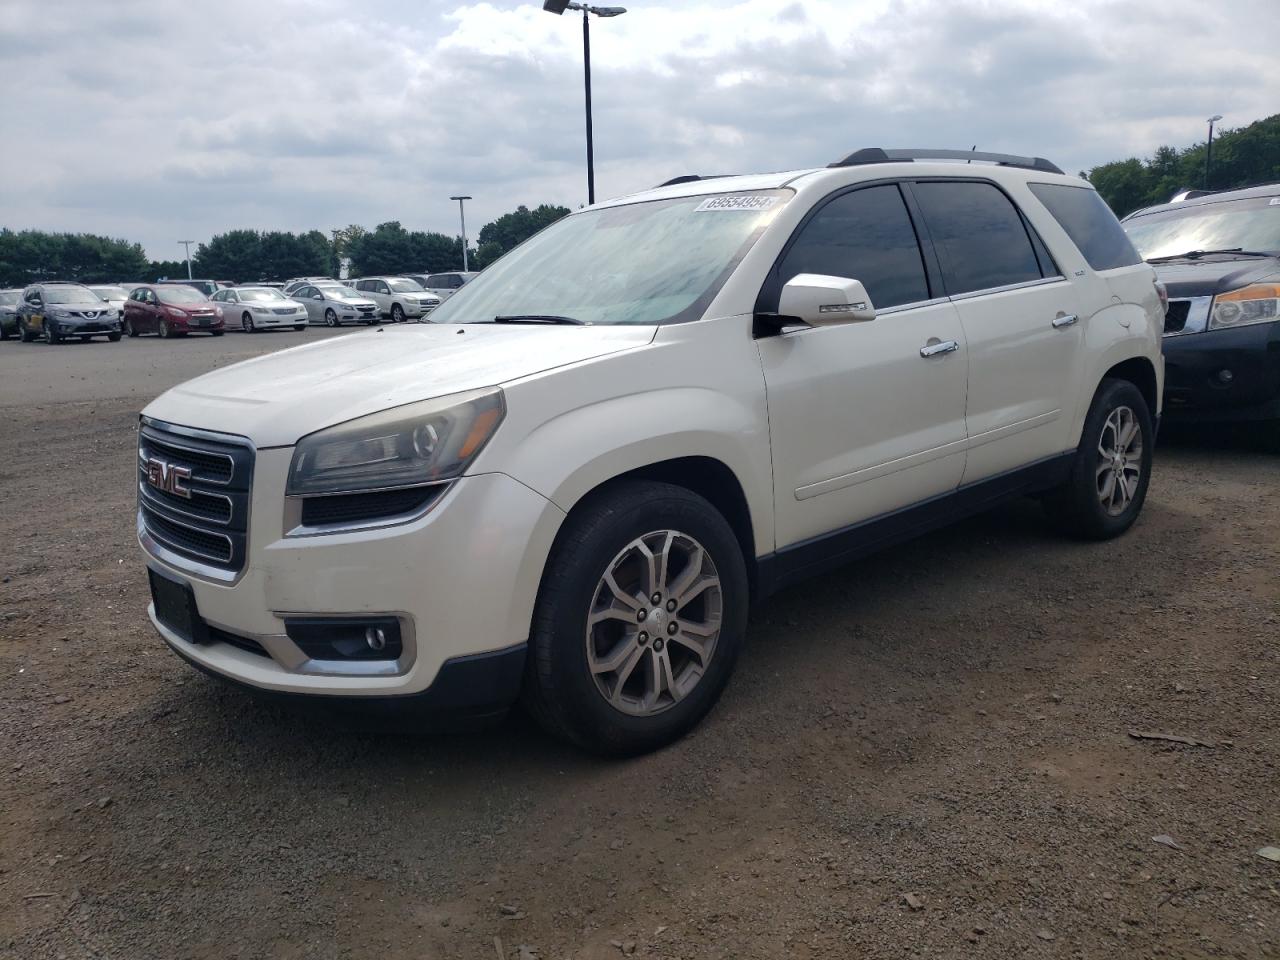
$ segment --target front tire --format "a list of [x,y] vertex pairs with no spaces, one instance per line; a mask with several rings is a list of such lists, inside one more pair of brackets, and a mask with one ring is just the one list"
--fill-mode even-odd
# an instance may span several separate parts
[[663,483],[625,482],[597,494],[577,507],[559,536],[545,570],[533,619],[524,700],[530,711],[547,730],[593,752],[608,755],[631,755],[650,751],[678,739],[695,726],[714,705],[728,681],[745,638],[748,598],[746,567],[739,543],[728,523],[705,499],[683,488]]
[[51,345],[57,345],[63,342],[62,336],[56,331],[52,323],[46,320],[44,324],[44,337],[46,342]]
[[170,339],[174,334],[167,320],[161,320],[158,327],[158,336],[163,339]]
[[335,311],[330,308],[325,311],[325,322],[330,327],[336,327],[340,325]]
[[135,338],[139,335],[138,332],[134,327],[131,318],[126,317],[123,323],[123,330],[124,334],[131,338]]
[[293,328],[295,332],[301,332],[305,331],[307,325],[301,324],[296,324]]
[[251,334],[257,332],[252,316],[249,312],[245,312],[242,316],[242,328],[245,333],[249,333]]
[[1150,411],[1140,390],[1130,381],[1108,378],[1101,383],[1088,413],[1068,479],[1045,499],[1045,507],[1051,518],[1065,533],[1082,539],[1103,540],[1118,536],[1131,528],[1142,508],[1149,483],[1153,458],[1154,432]]
[[118,342],[121,340],[122,334],[118,332],[114,333],[109,333],[106,338],[111,342]]
[[403,323],[405,320],[405,315],[403,309],[400,304],[397,303],[392,305],[391,314],[391,321],[394,323]]

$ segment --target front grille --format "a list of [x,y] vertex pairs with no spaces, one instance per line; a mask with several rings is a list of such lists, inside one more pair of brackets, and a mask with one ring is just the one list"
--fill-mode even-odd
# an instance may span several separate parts
[[1186,325],[1190,309],[1190,300],[1170,300],[1167,307],[1164,324],[1164,334],[1172,334],[1182,332]]
[[442,485],[396,490],[306,498],[303,502],[301,520],[303,526],[321,526],[333,524],[347,524],[392,518],[416,512],[424,508],[444,490]]
[[[145,421],[140,428],[138,452],[138,503],[141,520],[149,536],[166,550],[188,560],[238,573],[245,566],[254,453],[247,441],[236,442],[189,436],[152,421]],[[189,477],[182,475],[176,483],[164,484],[175,468],[190,472]],[[160,485],[152,482],[158,472]]]
[[288,307],[286,308],[271,308],[271,312],[276,315],[292,315],[297,312],[295,308]]

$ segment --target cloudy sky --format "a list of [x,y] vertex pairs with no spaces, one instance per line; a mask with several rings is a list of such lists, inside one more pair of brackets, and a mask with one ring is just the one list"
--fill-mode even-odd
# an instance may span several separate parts
[[[457,232],[454,193],[470,193],[469,231],[519,203],[585,203],[580,22],[543,13],[540,0],[465,3],[455,0],[4,0],[0,5],[0,129],[0,226],[102,232],[141,241],[153,257],[177,258],[179,238],[202,239],[235,226],[297,230],[398,219],[409,228]],[[1277,110],[1280,66],[1275,50],[1276,0],[761,0],[620,0],[631,8],[624,17],[592,21],[598,197],[627,193],[682,173],[751,172],[825,164],[862,145],[971,147],[1045,155],[1070,171],[1204,138],[1206,116],[1222,112],[1227,126],[1245,124]]]

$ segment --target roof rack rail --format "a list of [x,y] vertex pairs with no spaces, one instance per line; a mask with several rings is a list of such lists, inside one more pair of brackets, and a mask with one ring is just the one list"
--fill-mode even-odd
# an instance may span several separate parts
[[833,168],[887,162],[926,160],[975,160],[994,163],[1000,165],[1032,169],[1047,173],[1062,174],[1062,170],[1048,159],[1007,154],[945,149],[886,149],[873,147],[860,149],[850,154],[842,160],[828,165]]
[[681,175],[657,185],[657,188],[704,180],[717,179],[733,176],[732,174],[723,174],[719,175]]

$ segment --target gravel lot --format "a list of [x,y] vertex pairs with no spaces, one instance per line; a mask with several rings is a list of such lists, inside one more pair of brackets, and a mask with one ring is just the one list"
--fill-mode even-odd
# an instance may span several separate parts
[[[653,757],[603,764],[546,739],[518,715],[497,730],[467,735],[361,728],[342,718],[270,707],[193,672],[165,649],[147,623],[145,572],[133,534],[135,412],[163,388],[213,366],[331,333],[318,331],[180,341],[0,346],[0,958],[549,958],[1280,957],[1280,866],[1255,852],[1280,840],[1280,456],[1222,436],[1185,436],[1160,448],[1145,514],[1131,534],[1109,545],[1068,543],[1051,534],[1035,503],[1019,503],[779,594],[755,612],[748,648],[725,698],[695,735]],[[1182,735],[1199,745],[1131,738],[1130,730]]]

